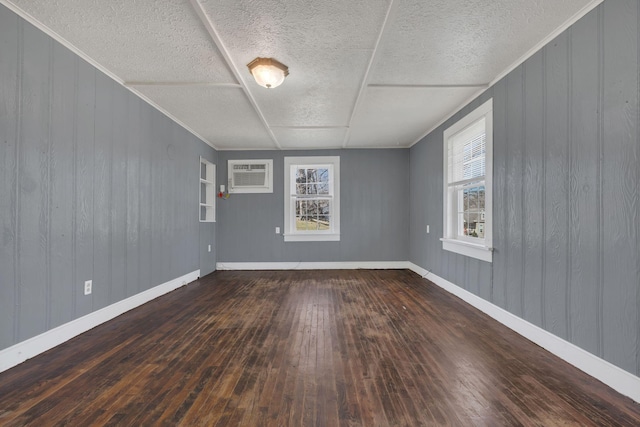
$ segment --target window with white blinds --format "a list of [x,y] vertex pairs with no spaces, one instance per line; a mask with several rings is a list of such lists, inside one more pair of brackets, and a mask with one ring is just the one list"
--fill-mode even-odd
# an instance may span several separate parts
[[444,249],[485,260],[491,262],[491,174],[492,120],[492,101],[490,100],[452,126],[444,132],[444,202],[443,216],[444,220],[444,235],[442,240]]

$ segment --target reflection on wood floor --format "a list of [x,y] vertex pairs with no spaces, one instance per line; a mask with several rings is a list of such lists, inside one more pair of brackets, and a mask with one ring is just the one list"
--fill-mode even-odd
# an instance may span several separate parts
[[518,425],[640,425],[640,406],[555,357],[413,273],[405,270],[351,270],[341,271],[217,272],[132,311],[0,375],[0,426],[89,425],[317,426]]

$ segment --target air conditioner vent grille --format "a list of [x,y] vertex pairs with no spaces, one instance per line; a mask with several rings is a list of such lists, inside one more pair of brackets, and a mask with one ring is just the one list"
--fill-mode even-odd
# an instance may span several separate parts
[[265,171],[264,171],[250,172],[240,173],[234,172],[233,177],[233,185],[237,187],[240,186],[246,187],[247,186],[265,186]]
[[273,175],[272,171],[273,163],[273,159],[267,159],[261,160],[252,159],[248,160],[228,160],[228,187],[230,193],[273,193]]
[[264,164],[234,164],[233,167],[234,171],[242,170],[243,171],[249,171],[260,170],[265,171],[266,169],[266,165]]

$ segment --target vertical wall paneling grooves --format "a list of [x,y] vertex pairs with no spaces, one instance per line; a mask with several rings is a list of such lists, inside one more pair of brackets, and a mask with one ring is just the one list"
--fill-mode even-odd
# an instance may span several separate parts
[[519,219],[520,223],[520,257],[522,261],[520,269],[520,275],[518,287],[520,291],[519,294],[519,317],[525,317],[525,274],[527,261],[526,256],[526,229],[529,225],[525,220],[526,216],[525,205],[526,198],[524,196],[526,162],[527,158],[526,135],[527,124],[526,105],[525,106],[526,95],[527,69],[524,63],[519,66],[522,70],[522,77],[520,95],[522,101],[520,109],[521,117],[521,124],[519,137],[521,146],[521,156],[519,178],[520,176],[520,215]]
[[559,36],[547,46],[547,66],[545,71],[547,75],[546,132],[546,184],[545,188],[546,208],[545,213],[547,226],[545,239],[546,271],[546,300],[544,304],[546,311],[547,330],[562,338],[567,339],[566,320],[566,297],[567,241],[566,218],[568,209],[566,171],[568,167],[567,148],[568,135],[567,130],[567,77],[568,73],[567,48],[567,32]]
[[93,234],[94,238],[93,279],[92,295],[86,296],[92,300],[92,309],[96,310],[105,306],[109,299],[111,283],[111,240],[112,190],[112,171],[111,166],[113,159],[113,118],[114,111],[112,107],[113,86],[110,80],[104,75],[96,73],[95,124],[95,149],[93,182],[94,196],[94,225]]
[[152,211],[151,207],[153,187],[151,176],[151,166],[153,163],[153,158],[152,143],[153,139],[152,132],[152,110],[147,108],[142,108],[140,112],[140,147],[141,151],[140,160],[140,176],[139,195],[140,205],[139,222],[140,234],[139,238],[140,242],[139,256],[140,274],[139,286],[138,291],[142,291],[147,289],[151,286],[152,280],[152,267],[151,263],[152,255],[152,228],[151,215]]
[[[640,376],[640,230],[636,229],[636,277],[637,281],[636,292],[636,325],[639,325],[637,328],[636,347],[636,374]],[[635,160],[636,180],[636,209],[635,214],[636,222],[640,217],[640,129],[636,129],[636,156]],[[637,46],[636,55],[637,53],[637,69],[640,73],[640,10],[636,9],[638,25],[636,42]],[[638,78],[636,91],[638,105],[636,105],[636,123],[640,125],[640,78]]]
[[[506,198],[506,162],[508,151],[506,131],[507,115],[507,107],[504,101],[507,97],[506,77],[493,87],[494,101],[494,142],[493,151],[494,155],[493,164],[494,177],[493,190],[493,224],[504,224],[507,216],[506,206],[497,202]],[[505,298],[507,275],[507,255],[508,251],[507,244],[506,227],[494,227],[493,236],[494,253],[492,265],[493,271],[492,302],[502,308],[506,307]]]
[[125,144],[126,142],[126,197],[125,258],[125,278],[124,291],[127,298],[138,293],[140,257],[139,231],[140,223],[139,214],[140,210],[139,203],[141,157],[140,142],[140,123],[141,123],[139,98],[128,96],[126,100],[127,104]]
[[45,330],[51,329],[51,304],[47,303],[52,300],[51,255],[52,248],[51,239],[51,217],[52,213],[51,200],[52,193],[51,170],[54,162],[52,156],[52,119],[54,106],[53,101],[54,90],[53,85],[53,39],[47,39],[46,47],[47,51],[47,71],[48,79],[47,83],[48,91],[48,116],[46,122],[47,131],[46,134],[46,150],[40,153],[46,166],[42,168],[42,182],[46,182],[46,192],[43,192],[44,204],[45,207],[41,219],[42,239],[45,255],[45,309],[45,319],[46,317]]
[[598,356],[602,358],[604,354],[603,321],[604,277],[604,231],[603,222],[604,214],[603,191],[603,177],[602,177],[604,153],[604,125],[603,121],[604,113],[604,18],[603,7],[597,8],[598,20],[598,119],[597,123],[598,127],[598,151],[597,174],[597,204],[598,220],[597,224],[598,246],[598,276],[597,313],[596,311],[597,320]]
[[76,319],[76,306],[75,302],[77,298],[78,286],[79,282],[76,263],[78,256],[76,234],[78,223],[78,127],[79,103],[80,102],[79,91],[80,82],[79,77],[79,60],[77,56],[72,56],[73,82],[73,104],[71,124],[72,130],[72,164],[69,170],[73,171],[71,178],[72,193],[70,203],[72,207],[71,219],[72,223],[72,227],[69,234],[72,244],[72,257],[69,263],[72,274],[72,279],[70,284],[71,290],[71,306],[69,312],[71,319]]
[[48,185],[46,178],[48,145],[49,91],[49,70],[48,37],[30,25],[23,25],[24,44],[22,84],[21,124],[19,170],[19,188],[20,194],[19,229],[20,249],[19,253],[20,291],[18,319],[18,339],[23,340],[45,331],[46,327],[46,285],[47,281],[46,272],[47,255],[46,250],[46,226]]
[[[59,44],[0,5],[0,351],[62,326],[74,330],[73,321],[89,314],[96,314],[99,309],[119,303],[127,308],[144,291],[190,276],[199,267],[200,255],[197,194],[198,168],[194,166],[201,155],[213,159],[218,155],[214,150]],[[83,295],[84,281],[92,279],[92,295]],[[211,271],[216,267],[214,253],[204,265]],[[50,338],[25,343],[33,355],[35,342],[50,342]],[[215,225],[210,225],[210,244],[215,245]]]
[[74,223],[74,206],[73,195],[75,148],[75,119],[77,96],[76,89],[77,81],[76,64],[72,53],[57,44],[52,45],[53,62],[51,96],[50,144],[51,148],[49,181],[51,186],[50,197],[49,245],[50,263],[48,306],[49,328],[55,327],[72,320],[74,275],[73,268],[74,241],[73,237]]
[[126,279],[128,250],[127,239],[127,197],[128,193],[127,176],[127,140],[128,132],[127,119],[129,115],[127,99],[131,96],[117,84],[113,84],[113,103],[112,130],[113,128],[111,175],[111,228],[110,239],[111,261],[110,292],[108,301],[119,301],[127,298],[126,287]]
[[[161,210],[155,208],[156,205],[161,206],[162,184],[162,176],[154,177],[151,181],[151,199],[150,203],[151,213],[150,235],[151,243],[151,278],[152,284],[162,279],[162,265],[155,260],[161,259],[162,248],[161,233],[158,231],[162,229],[162,214]],[[155,141],[159,139],[162,131],[159,127],[160,123],[158,114],[153,110],[151,113],[151,140]],[[161,175],[163,171],[160,154],[161,150],[153,145],[152,148],[152,160],[150,166],[152,170],[159,169]]]
[[20,189],[20,167],[22,130],[23,114],[22,102],[23,86],[24,42],[24,24],[21,19],[17,28],[17,65],[16,86],[17,86],[15,107],[18,117],[14,117],[16,125],[14,137],[15,149],[14,172],[13,202],[16,206],[13,210],[14,250],[14,272],[15,288],[13,310],[13,343],[19,340],[19,322],[18,313],[20,309],[21,287],[20,256],[21,251],[20,242],[20,216],[19,216],[21,204]]
[[84,281],[94,278],[94,197],[94,192],[95,136],[96,98],[96,70],[85,62],[77,60],[78,72],[78,103],[77,107],[76,132],[77,143],[76,148],[75,207],[76,211],[75,238],[76,255],[74,259],[76,275],[75,282],[73,283],[75,295],[75,318],[88,314],[92,311],[92,296],[84,296],[82,288]]
[[0,15],[0,75],[6,76],[6,81],[0,81],[0,208],[2,213],[0,217],[0,348],[14,342],[17,332],[15,318],[15,314],[18,301],[17,270],[17,250],[18,240],[16,235],[17,207],[17,181],[19,121],[17,115],[19,99],[21,53],[20,28],[20,21],[14,16]]
[[548,50],[544,47],[540,52],[542,59],[541,93],[542,95],[542,116],[541,139],[542,143],[541,152],[541,164],[542,168],[541,175],[541,235],[541,292],[540,296],[541,318],[541,324],[544,329],[549,331],[546,310],[547,291],[546,276],[547,267],[546,260],[546,246],[547,224],[546,216],[547,206],[545,189],[547,188],[547,115],[546,106],[548,102],[547,97],[548,90],[546,70],[548,61],[547,60]]
[[569,303],[567,310],[570,321],[569,335],[573,343],[594,354],[599,354],[598,339],[598,292],[599,286],[598,263],[598,214],[600,203],[598,197],[598,135],[599,121],[598,102],[599,82],[598,78],[599,50],[598,13],[591,13],[575,24],[571,31],[571,95],[570,99],[571,129],[571,165],[570,184],[571,213],[569,219],[570,241],[570,277],[568,281]]
[[[411,262],[424,262],[424,269],[440,264],[434,273],[565,340],[635,375],[640,374],[640,239],[638,232],[640,209],[640,107],[640,53],[639,2],[635,0],[604,1],[489,89],[486,94],[494,98],[494,255],[488,271],[490,295],[483,295],[482,287],[471,284],[478,268],[473,261],[451,255],[435,244],[430,252],[414,241],[422,230],[413,230],[420,222],[414,217],[442,210],[441,195],[421,195],[419,183],[412,184],[411,237]],[[442,141],[442,132],[474,108],[476,99],[411,148],[411,168],[422,165]],[[435,163],[421,175],[411,172],[415,179],[436,179],[443,172]]]
[[505,308],[516,315],[522,316],[521,298],[522,288],[522,273],[524,261],[522,257],[522,220],[523,216],[522,207],[522,171],[523,143],[522,139],[523,115],[522,91],[523,85],[523,66],[519,66],[506,77],[507,90],[505,103],[507,111],[506,124],[507,134],[506,149],[506,199],[502,199],[506,208],[505,227],[505,236],[508,243],[506,250],[506,303]]
[[567,61],[567,84],[566,88],[567,94],[566,112],[567,128],[567,166],[565,178],[568,204],[565,221],[565,229],[567,230],[566,253],[565,258],[568,264],[565,270],[566,274],[564,287],[565,293],[565,306],[564,310],[566,322],[566,339],[570,341],[572,337],[571,330],[571,269],[573,229],[571,225],[573,214],[573,207],[575,203],[575,199],[572,195],[575,182],[573,175],[574,160],[572,147],[573,145],[572,124],[572,70],[573,66],[572,61],[572,34],[573,28],[571,27],[566,30],[567,38],[567,49],[566,53]]
[[542,52],[538,52],[532,56],[525,66],[524,84],[523,93],[524,105],[523,112],[524,116],[523,125],[524,132],[522,197],[523,227],[523,261],[522,278],[523,318],[538,326],[542,326],[542,314],[543,308],[541,299],[543,282],[543,269],[542,265],[543,253],[543,212],[541,208],[543,200],[543,176],[542,161],[544,157],[542,136],[544,127],[544,91],[540,90],[543,85],[543,75],[544,65]]
[[604,233],[604,268],[603,331],[605,360],[630,371],[636,369],[637,339],[637,307],[638,277],[636,256],[637,252],[636,244],[637,220],[634,216],[637,202],[637,171],[636,167],[637,145],[638,72],[637,65],[638,1],[607,2],[603,3],[604,19],[604,139],[605,147],[603,163],[603,202],[606,212],[603,219]]

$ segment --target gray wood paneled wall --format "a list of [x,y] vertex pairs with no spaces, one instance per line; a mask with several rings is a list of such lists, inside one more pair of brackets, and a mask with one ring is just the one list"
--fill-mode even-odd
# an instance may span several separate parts
[[[406,261],[409,255],[408,250],[409,217],[408,202],[409,190],[406,184],[409,172],[409,150],[388,149],[382,150],[238,151],[219,151],[218,179],[220,183],[227,183],[227,159],[274,159],[274,192],[270,194],[232,194],[229,199],[218,201],[218,216],[221,226],[218,230],[218,262],[300,262],[365,261]],[[284,215],[284,156],[329,156],[340,155],[341,227],[341,240],[337,242],[283,242],[283,235],[275,235],[275,226],[283,229]]]
[[[639,0],[607,0],[411,149],[411,213],[410,254],[413,262],[528,321],[636,375],[640,375],[640,249],[638,227],[640,204],[638,197],[640,172],[639,107]],[[486,263],[443,251],[439,239],[442,235],[442,134],[445,129],[490,97],[494,100],[494,262]],[[427,224],[431,226],[431,234],[424,232]]]
[[[4,7],[0,6],[0,349],[4,348],[199,268],[207,272],[215,269],[215,253],[203,253],[209,243],[215,248],[215,225],[198,223],[199,155],[216,162],[217,153],[175,123]],[[83,295],[83,282],[93,279],[93,294]]]

